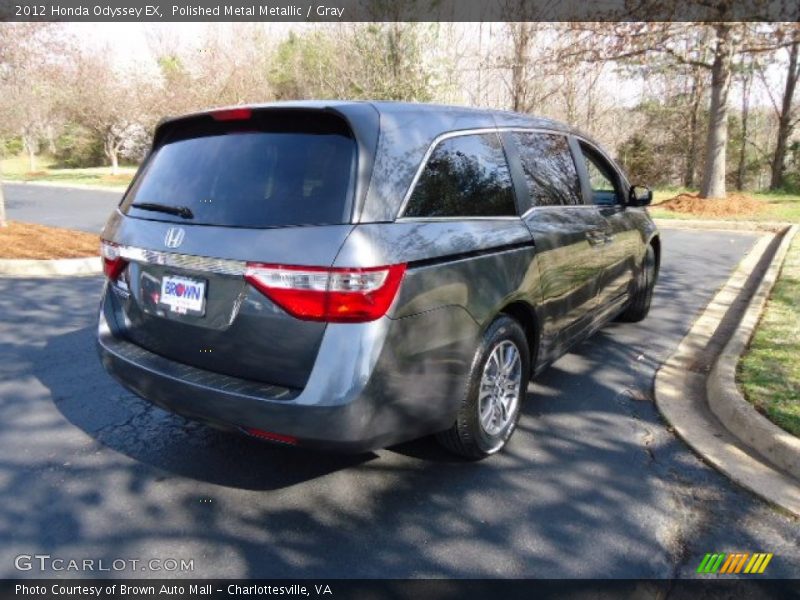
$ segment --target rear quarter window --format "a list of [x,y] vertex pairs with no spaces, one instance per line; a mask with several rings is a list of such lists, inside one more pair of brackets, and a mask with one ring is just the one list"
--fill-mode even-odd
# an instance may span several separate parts
[[495,133],[456,136],[440,142],[430,156],[409,200],[403,216],[423,218],[428,217],[477,217],[514,216],[516,212],[512,182],[505,156],[499,136]]
[[[142,172],[123,201],[121,210],[132,217],[192,224],[260,228],[301,225],[341,224],[348,221],[356,154],[356,143],[343,121],[325,116],[299,116],[259,115],[255,113],[251,120],[232,123],[219,123],[207,116],[176,127],[150,156]],[[187,207],[193,215],[191,219],[132,206],[142,203]]]
[[511,134],[515,144],[518,149],[531,201],[531,206],[547,206],[578,205],[583,203],[581,193],[579,176],[566,137],[562,135],[533,132],[520,132]]

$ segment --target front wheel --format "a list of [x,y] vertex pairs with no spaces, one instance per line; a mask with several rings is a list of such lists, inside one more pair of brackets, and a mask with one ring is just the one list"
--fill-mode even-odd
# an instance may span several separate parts
[[520,406],[527,387],[530,371],[530,352],[524,331],[514,319],[504,315],[496,319],[486,331],[476,352],[471,366],[465,395],[462,399],[456,421],[450,429],[437,435],[438,441],[450,451],[471,459],[481,459],[500,451],[514,432],[520,415]]

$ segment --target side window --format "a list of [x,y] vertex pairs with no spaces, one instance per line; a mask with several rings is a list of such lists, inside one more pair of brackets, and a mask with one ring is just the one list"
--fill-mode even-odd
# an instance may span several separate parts
[[613,205],[618,203],[621,196],[617,177],[612,168],[605,160],[590,149],[581,144],[582,153],[584,157],[590,185],[592,192],[592,200],[595,205]]
[[581,195],[578,175],[566,137],[562,135],[527,132],[513,134],[512,136],[518,148],[531,200],[531,206],[579,205],[583,203]]
[[504,152],[499,137],[496,133],[458,136],[444,140],[433,151],[411,196],[403,216],[410,217],[483,217],[516,215],[513,187]]

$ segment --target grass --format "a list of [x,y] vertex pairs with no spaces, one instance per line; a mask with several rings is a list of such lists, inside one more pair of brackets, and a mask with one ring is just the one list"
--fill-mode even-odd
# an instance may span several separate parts
[[746,397],[761,413],[788,432],[800,437],[800,312],[797,307],[800,296],[800,234],[792,243],[779,276],[747,352],[739,363],[737,377],[740,386]]
[[99,239],[97,235],[61,228],[10,221],[7,227],[0,228],[0,259],[53,259],[87,257],[99,255]]
[[[800,195],[774,192],[747,192],[747,195],[767,203],[766,209],[759,213],[747,216],[735,215],[715,217],[724,220],[773,221],[800,223]],[[689,191],[684,189],[674,188],[672,189],[659,189],[654,191],[653,205],[649,209],[650,215],[656,218],[686,220],[700,218],[691,214],[673,212],[659,207],[658,204],[683,192]]]
[[119,167],[119,175],[111,175],[111,167],[100,167],[76,169],[56,169],[51,158],[44,156],[37,157],[37,169],[34,173],[29,171],[30,166],[26,156],[3,158],[2,165],[3,180],[14,181],[36,181],[54,183],[89,185],[112,187],[124,190],[130,182],[135,172],[135,167]]

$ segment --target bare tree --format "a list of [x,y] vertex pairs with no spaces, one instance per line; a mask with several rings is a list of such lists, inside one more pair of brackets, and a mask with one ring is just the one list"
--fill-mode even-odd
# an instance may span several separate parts
[[63,65],[63,57],[68,41],[60,29],[46,23],[18,23],[4,25],[0,30],[0,46],[2,53],[0,60],[0,105],[4,119],[0,128],[21,138],[28,157],[30,171],[36,171],[36,157],[39,151],[39,140],[44,137],[55,115],[54,91],[57,85],[58,75]]
[[748,123],[749,119],[751,90],[755,67],[752,60],[745,60],[740,67],[739,72],[739,77],[741,84],[741,140],[737,160],[737,164],[735,184],[738,191],[743,191],[745,183],[747,151],[748,141]]
[[693,23],[630,23],[574,24],[574,28],[584,35],[574,51],[589,60],[638,60],[645,64],[651,59],[658,61],[662,68],[665,61],[674,65],[691,65],[707,71],[710,80],[710,95],[704,167],[700,193],[702,197],[722,197],[726,195],[725,182],[728,127],[729,95],[735,57],[748,53],[767,52],[786,44],[786,29],[779,24],[768,27],[760,24],[725,22],[727,12],[731,9],[730,3],[723,2],[709,7],[716,12],[720,22],[708,25]]
[[695,183],[695,173],[696,175],[700,132],[700,106],[705,94],[706,85],[703,77],[701,69],[696,66],[691,66],[689,77],[690,77],[689,106],[689,140],[685,156],[683,181],[683,185],[688,188],[692,188]]
[[149,82],[132,74],[117,73],[110,61],[108,52],[84,52],[76,55],[72,63],[71,84],[62,96],[67,112],[74,122],[94,133],[103,144],[103,151],[110,164],[112,174],[119,173],[119,156],[121,148],[137,128],[152,119],[147,113],[146,99],[153,96],[148,91]]
[[[60,54],[54,51],[60,41],[54,34],[54,28],[47,24],[31,23],[4,24],[0,29],[0,114],[4,115],[0,123],[0,135],[20,136],[28,153],[30,170],[34,171],[38,137],[52,115],[51,77],[53,73],[52,64]],[[6,227],[6,217],[4,197],[2,190],[2,174],[0,171],[0,226]]]
[[788,62],[783,93],[780,105],[776,102],[770,90],[770,86],[766,80],[763,69],[759,71],[760,77],[764,83],[778,119],[778,125],[775,148],[772,156],[771,165],[770,190],[780,190],[784,185],[785,161],[787,150],[788,142],[799,119],[795,117],[793,100],[800,72],[800,61],[798,61],[798,52],[800,48],[800,35],[795,29],[794,39],[787,49],[788,53]]

